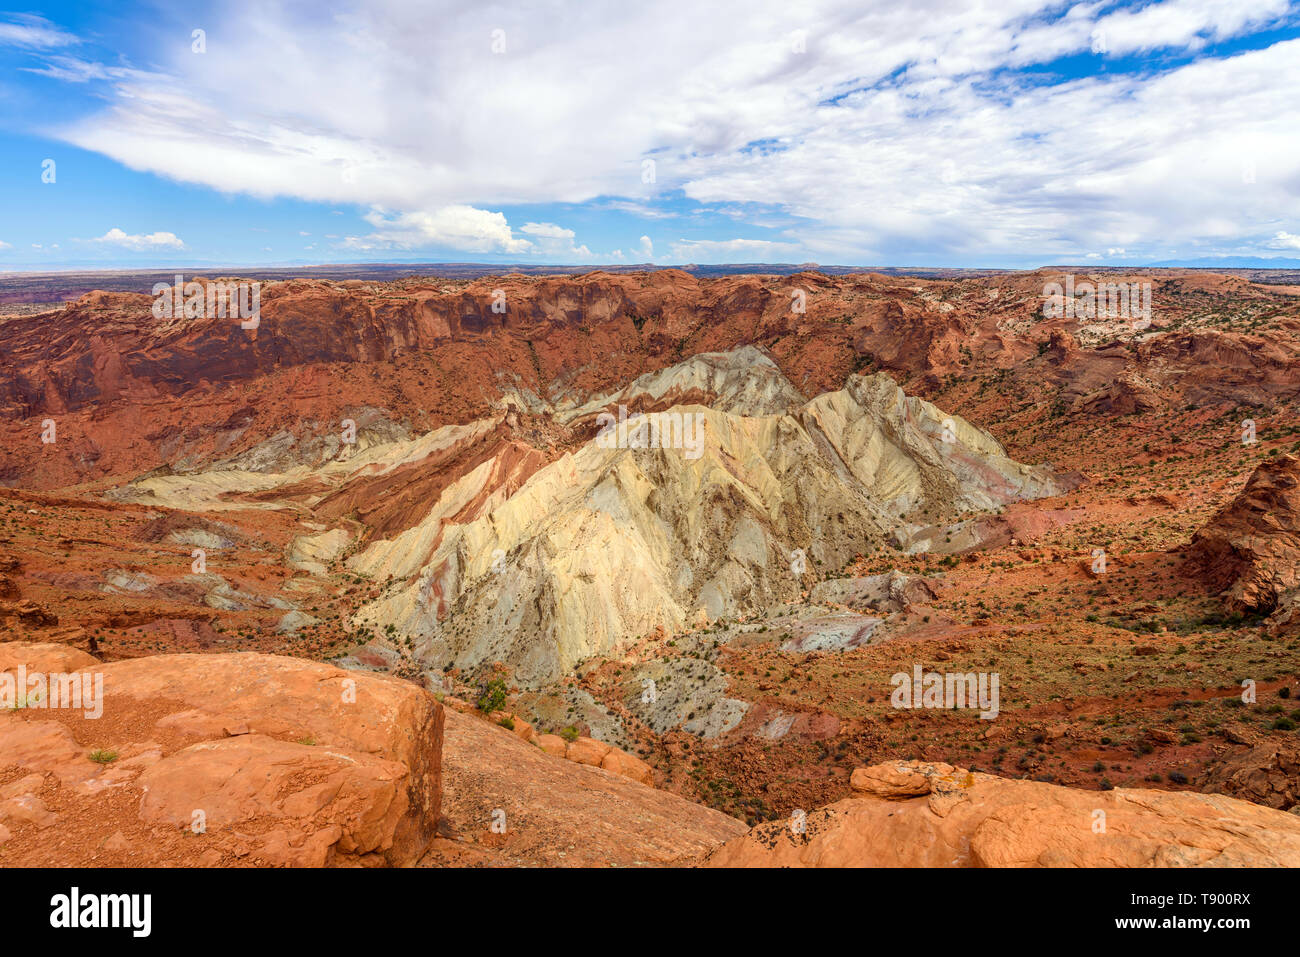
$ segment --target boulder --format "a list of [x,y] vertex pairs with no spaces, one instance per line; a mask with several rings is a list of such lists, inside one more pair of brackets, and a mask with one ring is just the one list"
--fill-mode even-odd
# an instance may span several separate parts
[[517,715],[503,711],[495,711],[489,717],[491,721],[508,730],[525,741],[531,741],[534,735],[534,730],[531,724]]
[[931,584],[921,577],[909,576],[895,570],[890,572],[866,577],[831,579],[816,583],[811,590],[810,598],[813,602],[842,604],[857,610],[873,610],[891,613],[902,611],[913,605],[923,604],[934,600],[936,594]]
[[850,788],[857,793],[892,799],[905,798],[931,793],[934,777],[950,778],[957,772],[953,766],[941,763],[921,764],[914,762],[893,762],[853,770],[850,779]]
[[616,748],[612,748],[603,758],[600,767],[607,771],[629,778],[649,787],[654,787],[654,777],[653,770],[647,763],[636,757]]
[[429,693],[408,682],[299,659],[257,654],[165,655],[103,664],[65,645],[7,643],[0,646],[0,664],[52,671],[83,667],[103,676],[102,715],[97,719],[76,710],[19,709],[0,719],[0,772],[16,768],[32,786],[8,798],[40,797],[69,841],[53,842],[39,837],[36,824],[6,811],[6,861],[41,866],[112,864],[116,866],[271,865],[410,865],[426,852],[434,837],[441,804],[442,707]]
[[535,733],[533,726],[528,722],[516,715],[512,717],[513,725],[513,733],[518,737],[525,741],[531,741]]
[[569,744],[560,736],[553,734],[542,734],[534,737],[533,742],[543,751],[554,756],[564,758]]
[[600,767],[605,757],[613,748],[609,745],[591,738],[580,737],[568,744],[565,756],[571,761],[596,767]]

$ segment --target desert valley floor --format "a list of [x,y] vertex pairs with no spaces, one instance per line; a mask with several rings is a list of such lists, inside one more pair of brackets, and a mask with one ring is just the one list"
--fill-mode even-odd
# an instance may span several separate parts
[[[415,865],[1113,864],[1300,863],[1300,285],[1190,269],[1101,275],[1092,280],[1152,284],[1152,321],[1044,316],[1044,285],[1064,280],[1060,270],[930,278],[876,273],[702,276],[666,270],[581,275],[268,280],[255,330],[228,319],[155,318],[145,293],[94,291],[61,305],[14,308],[0,318],[0,672],[103,673],[103,716],[16,700],[0,713],[0,864]],[[894,675],[913,672],[997,675],[998,709],[896,707]],[[620,411],[675,425],[674,442],[605,441]]]

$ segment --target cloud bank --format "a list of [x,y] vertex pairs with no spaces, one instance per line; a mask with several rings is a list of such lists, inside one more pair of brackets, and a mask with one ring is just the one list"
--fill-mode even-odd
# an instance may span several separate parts
[[[547,204],[599,205],[647,214],[625,242],[633,257],[653,255],[646,227],[709,211],[713,238],[659,233],[675,261],[903,262],[923,257],[967,261],[981,256],[1071,258],[1269,250],[1300,228],[1300,39],[1204,54],[1210,46],[1296,22],[1296,7],[1285,0],[1169,0],[1139,6],[1011,0],[990,6],[935,0],[909,4],[770,0],[604,4],[559,0],[544,6],[387,2],[357,4],[329,18],[298,4],[233,3],[210,13],[204,54],[192,52],[188,30],[160,27],[149,69],[110,68],[61,53],[46,64],[51,76],[104,85],[108,105],[58,132],[66,140],[135,168],[226,192],[360,206],[372,231],[341,240],[350,249],[440,249],[579,262],[627,255],[591,251],[569,224],[535,217],[512,224],[501,210]],[[69,42],[49,23],[10,23],[11,41],[63,51]]]

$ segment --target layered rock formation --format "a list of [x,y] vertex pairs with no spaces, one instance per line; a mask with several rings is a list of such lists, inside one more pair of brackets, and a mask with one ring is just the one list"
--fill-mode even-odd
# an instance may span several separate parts
[[1272,615],[1276,624],[1300,628],[1300,458],[1285,454],[1259,465],[1238,495],[1195,534],[1186,553],[1191,564],[1211,588],[1224,593],[1225,602],[1231,609],[1249,614]]
[[[1269,290],[1235,278],[1170,272],[1138,277],[1153,282],[1158,311],[1154,327],[1138,336],[1127,322],[1081,325],[1042,316],[1044,284],[1062,277],[1047,270],[962,281],[864,275],[734,276],[704,280],[675,270],[530,279],[514,275],[467,281],[414,278],[389,283],[298,279],[262,284],[260,325],[248,331],[231,319],[155,319],[147,294],[93,292],[49,314],[10,318],[0,328],[1,483],[51,488],[161,468],[187,472],[243,457],[266,442],[276,457],[292,446],[302,458],[327,453],[340,418],[373,419],[376,430],[393,435],[408,427],[417,432],[490,416],[508,398],[529,411],[574,410],[693,355],[762,344],[801,393],[808,396],[839,387],[848,373],[871,365],[930,388],[953,376],[1010,374],[1027,388],[1048,381],[1074,410],[1124,414],[1185,401],[1254,403],[1296,396],[1297,324],[1291,318],[1288,335],[1268,337],[1214,327],[1164,331],[1173,323],[1218,307],[1225,294],[1249,306],[1269,300]],[[58,443],[39,444],[46,417],[58,424]],[[795,290],[806,294],[805,312],[790,308]]]
[[1007,779],[937,763],[899,761],[856,770],[852,779],[855,796],[807,814],[806,819],[762,824],[712,854],[707,863],[715,867],[1151,867],[1300,866],[1300,817],[1224,796],[1120,788],[1103,792],[1082,791],[1033,781]]
[[[990,435],[902,391],[887,375],[851,376],[842,390],[822,395],[789,413],[772,412],[798,395],[769,361],[751,349],[752,365],[718,356],[658,375],[659,395],[675,391],[663,383],[696,380],[701,366],[713,372],[708,388],[758,415],[742,415],[689,404],[647,414],[639,426],[620,424],[534,473],[515,493],[470,521],[463,521],[465,492],[452,485],[422,522],[390,540],[376,542],[347,562],[357,572],[394,586],[356,615],[357,624],[415,637],[418,658],[433,667],[501,661],[514,667],[517,680],[534,685],[553,680],[584,659],[659,628],[674,632],[702,615],[705,621],[757,611],[798,595],[812,566],[836,567],[916,524],[1061,491],[1054,473],[1013,462]],[[655,394],[644,381],[628,396]],[[753,374],[761,383],[751,394],[743,387]],[[661,438],[646,427],[664,421]]]

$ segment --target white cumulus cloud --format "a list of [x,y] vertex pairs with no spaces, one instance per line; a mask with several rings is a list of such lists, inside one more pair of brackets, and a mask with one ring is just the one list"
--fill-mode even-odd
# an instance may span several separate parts
[[1270,248],[1279,249],[1300,249],[1300,235],[1293,234],[1285,231],[1278,231],[1271,240],[1264,244]]
[[128,234],[119,228],[114,227],[102,236],[95,238],[94,242],[119,246],[134,251],[168,249],[185,249],[185,243],[173,232],[161,231],[145,234]]
[[523,253],[532,246],[528,240],[515,237],[503,214],[464,205],[453,205],[430,212],[418,211],[389,214],[380,209],[373,210],[364,217],[375,231],[363,237],[347,237],[344,242],[345,247],[362,250],[440,246],[480,253],[492,252]]

